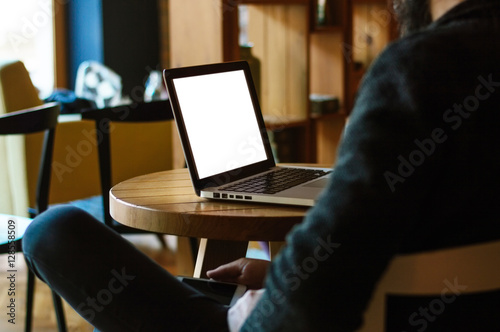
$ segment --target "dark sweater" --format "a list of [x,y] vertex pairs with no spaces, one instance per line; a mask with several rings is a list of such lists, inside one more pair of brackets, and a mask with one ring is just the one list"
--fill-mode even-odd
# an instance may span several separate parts
[[287,238],[287,246],[272,264],[266,283],[267,292],[244,325],[243,331],[354,331],[362,322],[362,315],[377,281],[394,255],[462,245],[500,238],[500,20],[500,1],[469,0],[455,7],[428,28],[391,44],[374,63],[365,77],[347,127],[330,183],[316,206],[312,208],[303,222],[292,230]]

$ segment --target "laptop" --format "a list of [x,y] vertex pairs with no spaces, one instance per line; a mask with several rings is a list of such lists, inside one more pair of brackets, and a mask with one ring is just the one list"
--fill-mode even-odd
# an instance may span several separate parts
[[164,78],[172,109],[183,149],[186,162],[195,192],[198,196],[211,199],[307,206],[313,206],[327,182],[332,169],[326,168],[276,166],[248,63],[244,61],[237,61],[163,70]]

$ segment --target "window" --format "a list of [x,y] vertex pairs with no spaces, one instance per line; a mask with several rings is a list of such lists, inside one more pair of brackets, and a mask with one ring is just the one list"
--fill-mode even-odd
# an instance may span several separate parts
[[53,89],[54,85],[54,63],[53,4],[52,0],[23,0],[21,1],[0,1],[0,61],[9,60],[21,60],[25,65],[29,72],[34,85],[40,90],[40,97],[43,98],[49,95]]

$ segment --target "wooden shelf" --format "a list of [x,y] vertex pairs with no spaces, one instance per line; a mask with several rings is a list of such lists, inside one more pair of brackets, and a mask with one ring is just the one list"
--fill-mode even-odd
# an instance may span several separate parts
[[314,26],[313,27],[311,33],[339,33],[343,31],[343,27],[339,25],[316,25]]
[[[355,65],[363,55],[366,45],[361,45],[359,33],[364,31],[373,24],[380,24],[380,34],[367,38],[377,44],[377,50],[393,36],[394,19],[386,25],[382,24],[387,17],[376,17],[373,13],[385,13],[390,16],[387,0],[328,0],[328,25],[317,25],[317,0],[203,0],[198,6],[189,5],[183,0],[169,0],[171,67],[214,62],[240,60],[240,17],[249,18],[244,30],[249,38],[245,41],[253,43],[252,54],[260,61],[259,98],[266,127],[285,136],[289,134],[301,145],[286,147],[295,150],[306,149],[303,159],[289,162],[311,162],[332,163],[345,122],[353,106],[354,97],[366,65],[359,71],[355,71]],[[310,94],[323,94],[339,97],[342,108],[338,113],[319,115],[311,114],[309,99]]]
[[310,0],[240,0],[236,1],[232,0],[223,0],[223,2],[227,3],[231,3],[234,5],[233,6],[253,4],[264,5],[294,5],[292,4],[308,5],[310,2]]
[[289,116],[287,117],[282,117],[264,116],[264,121],[268,129],[272,130],[289,128],[300,127],[306,127],[308,124],[308,120],[305,118]]
[[337,119],[341,118],[345,119],[347,116],[344,110],[343,111],[342,109],[337,112],[333,113],[321,114],[311,114],[310,118],[313,120],[324,120]]
[[387,3],[387,1],[375,0],[349,0],[354,4],[367,4],[380,5],[382,3]]

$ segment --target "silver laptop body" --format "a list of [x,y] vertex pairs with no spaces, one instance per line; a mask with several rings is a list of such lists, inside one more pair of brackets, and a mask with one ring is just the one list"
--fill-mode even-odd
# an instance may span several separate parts
[[[164,78],[194,190],[198,196],[214,199],[270,203],[307,206],[313,206],[318,196],[327,183],[331,169],[304,167],[288,167],[276,166],[248,64],[244,61],[239,61],[164,70]],[[265,189],[266,186],[277,179],[281,179],[278,188]],[[281,183],[285,177],[291,177],[292,187]]]

